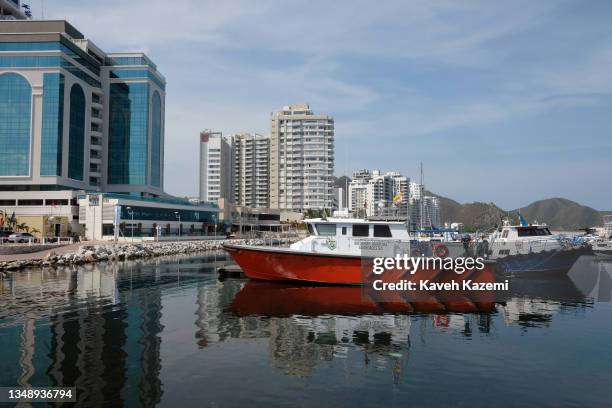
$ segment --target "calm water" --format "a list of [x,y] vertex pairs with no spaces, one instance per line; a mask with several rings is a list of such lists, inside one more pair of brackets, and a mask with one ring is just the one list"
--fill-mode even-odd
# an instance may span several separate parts
[[219,407],[258,406],[521,406],[612,406],[612,262],[582,257],[567,277],[518,283],[513,298],[490,313],[388,315],[369,309],[363,314],[353,290],[257,284],[238,279],[218,280],[215,269],[226,262],[221,254],[206,257],[198,256],[59,269],[33,270],[16,274],[0,283],[0,386],[77,386],[79,406],[204,406]]

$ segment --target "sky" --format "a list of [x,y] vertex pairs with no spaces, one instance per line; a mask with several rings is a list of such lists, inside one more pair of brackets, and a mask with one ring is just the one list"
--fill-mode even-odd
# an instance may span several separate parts
[[307,102],[315,112],[333,115],[336,124],[335,173],[339,176],[361,168],[400,171],[418,182],[419,162],[423,162],[426,188],[461,202],[494,202],[505,209],[517,208],[543,198],[564,197],[601,210],[612,210],[612,2],[608,1],[370,1],[213,1],[189,0],[179,1],[140,0],[120,1],[30,0],[35,18],[66,18],[106,52],[144,51],[167,78],[165,145],[165,190],[173,195],[198,195],[199,132],[207,128],[229,133],[246,131],[270,134],[270,113],[290,103]]

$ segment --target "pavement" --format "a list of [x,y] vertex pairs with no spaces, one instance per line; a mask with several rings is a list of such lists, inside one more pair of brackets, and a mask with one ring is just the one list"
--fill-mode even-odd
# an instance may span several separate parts
[[94,241],[85,241],[81,242],[67,245],[63,245],[48,249],[37,252],[18,254],[0,255],[0,262],[26,260],[35,260],[42,259],[46,258],[48,254],[52,252],[61,255],[71,252],[77,251],[81,245],[90,245],[98,243]]

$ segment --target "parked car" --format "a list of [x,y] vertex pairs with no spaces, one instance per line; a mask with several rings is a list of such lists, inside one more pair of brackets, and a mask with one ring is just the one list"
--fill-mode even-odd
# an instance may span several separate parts
[[33,242],[37,242],[37,240],[35,236],[29,233],[25,233],[21,232],[19,233],[15,233],[11,234],[8,238],[8,242],[15,243],[20,243]]
[[13,231],[9,230],[0,230],[0,243],[8,241],[8,237],[14,233]]

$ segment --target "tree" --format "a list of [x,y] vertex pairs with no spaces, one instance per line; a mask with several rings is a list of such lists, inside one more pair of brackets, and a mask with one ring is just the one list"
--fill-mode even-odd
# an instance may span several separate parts
[[21,222],[23,223],[16,224],[15,227],[18,231],[24,231],[28,232],[29,228],[26,223]]

